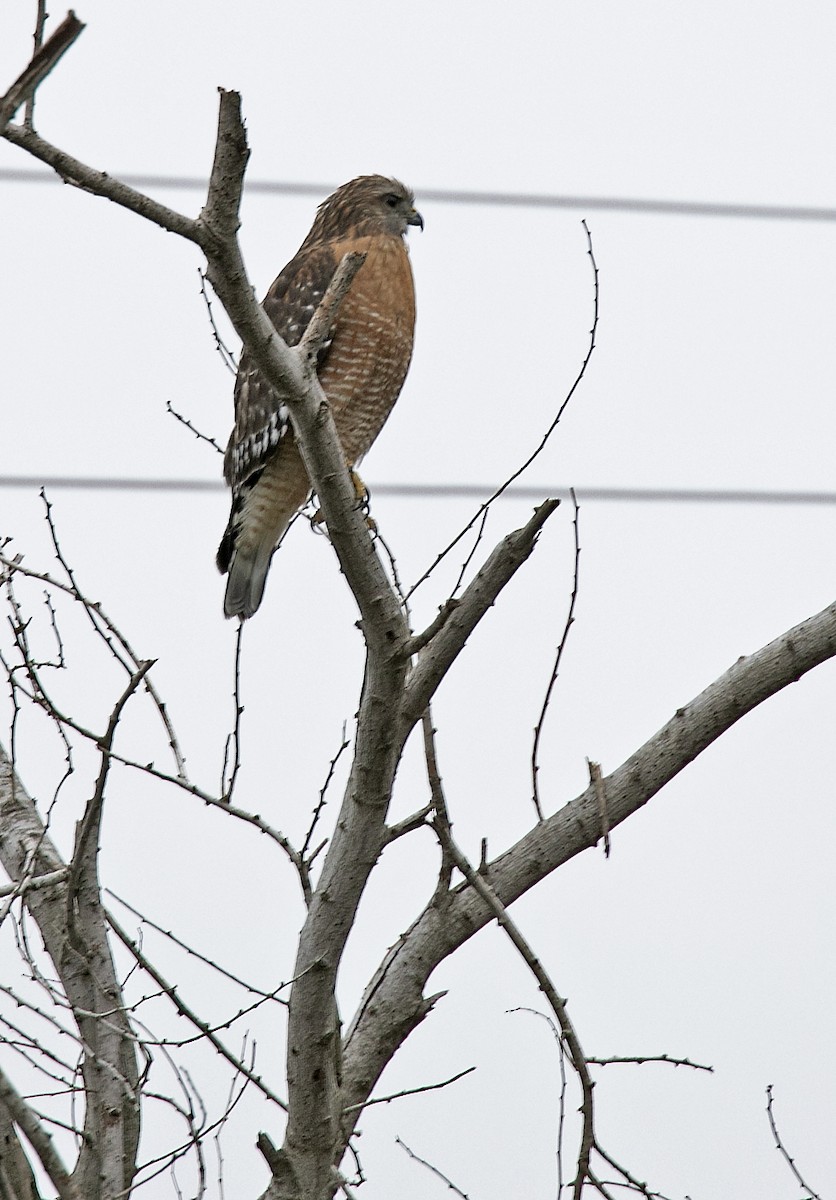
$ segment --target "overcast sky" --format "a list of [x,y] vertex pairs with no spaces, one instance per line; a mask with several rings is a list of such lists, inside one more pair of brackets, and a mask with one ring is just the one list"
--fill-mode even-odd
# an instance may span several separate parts
[[[397,408],[364,466],[377,521],[411,582],[472,512],[472,500],[374,498],[375,483],[482,484],[487,494],[534,446],[572,382],[587,349],[594,291],[581,217],[588,218],[601,277],[598,349],[557,433],[524,482],[540,486],[834,490],[836,223],[460,205],[422,199],[422,188],[812,206],[834,205],[833,117],[836,10],[831,3],[478,3],[429,0],[413,8],[368,0],[117,5],[79,0],[86,30],[39,93],[35,121],[42,135],[93,166],[117,174],[209,175],[220,85],[241,90],[251,148],[250,179],[338,184],[363,172],[392,174],[413,186],[426,231],[409,231],[419,310],[414,362]],[[782,1132],[807,1181],[824,1196],[836,1177],[833,918],[835,666],[826,665],[751,715],[613,836],[612,856],[581,855],[513,910],[565,996],[587,1053],[683,1055],[715,1066],[713,1076],[655,1066],[606,1068],[595,1091],[604,1145],[651,1187],[673,1197],[785,1200],[799,1193],[770,1139],[764,1089],[773,1083]],[[12,182],[0,174],[3,285],[0,475],[219,478],[220,458],[166,415],[168,401],[222,443],[232,422],[232,381],[215,352],[199,290],[197,250],[101,200],[56,184]],[[543,742],[541,789],[552,812],[585,787],[587,755],[610,771],[730,664],[834,600],[836,507],[585,502],[580,506],[581,574],[576,620]],[[364,1200],[429,1200],[449,1193],[394,1143],[397,1134],[475,1200],[554,1197],[558,1062],[546,1025],[509,1008],[544,1005],[526,971],[493,927],[431,979],[450,994],[408,1043],[380,1085],[384,1092],[435,1081],[473,1064],[479,1070],[448,1090],[377,1107],[363,1119]],[[228,512],[225,493],[52,492],[62,543],[86,589],[103,603],[153,669],[198,779],[214,787],[230,722],[234,627],[222,619],[222,583],[212,560]],[[262,609],[245,630],[243,763],[237,799],[299,840],[359,691],[363,662],[353,603],[327,543],[300,522],[274,562]],[[303,906],[289,869],[252,830],[215,817],[194,802],[125,775],[115,782],[105,826],[102,870],[114,890],[203,950],[269,987],[288,977]],[[460,843],[477,859],[481,837],[496,854],[530,826],[529,744],[572,588],[572,518],[566,503],[445,684],[436,706],[441,766]],[[349,1019],[368,976],[432,891],[438,856],[429,834],[388,850],[367,896],[341,977],[341,1010]],[[255,286],[263,293],[309,229],[316,198],[247,194],[241,240]],[[228,1198],[254,1196],[267,1183],[253,1131],[282,1132],[277,1113],[255,1098],[238,1110],[224,1146]],[[73,617],[66,617],[71,672],[62,686],[83,717],[99,722],[122,687]],[[38,489],[0,488],[0,528],[35,567],[50,564]],[[21,771],[30,790],[48,796],[62,755],[34,718],[21,729]],[[0,92],[29,56],[34,6],[20,1],[0,14]],[[149,934],[146,945],[212,1013],[228,1013],[231,997]],[[258,1024],[260,1069],[282,1090],[280,1013]],[[90,781],[80,768],[56,817],[56,837],[65,852]],[[426,801],[421,760],[411,752],[395,795],[398,816]],[[416,594],[415,623],[430,619],[459,570],[455,561]],[[483,550],[529,515],[528,500],[495,505]],[[150,718],[135,717],[125,740],[142,758],[164,753]],[[175,209],[197,213],[199,191],[155,192]],[[210,1062],[201,1083],[208,1097],[225,1094],[229,1078]],[[0,172],[37,164],[0,142]],[[144,1194],[172,1195],[167,1179]]]

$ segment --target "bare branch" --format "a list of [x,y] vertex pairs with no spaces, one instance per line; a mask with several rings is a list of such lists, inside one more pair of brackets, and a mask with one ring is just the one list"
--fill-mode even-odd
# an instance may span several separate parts
[[38,1159],[48,1178],[58,1193],[60,1200],[80,1200],[72,1179],[63,1164],[53,1144],[51,1136],[44,1128],[37,1116],[16,1090],[4,1072],[0,1068],[0,1100],[24,1134],[37,1155]]
[[41,888],[50,887],[67,880],[68,868],[64,867],[39,876],[29,876],[21,880],[0,886],[0,897],[12,896],[16,897],[25,895],[27,892]]
[[21,1134],[6,1106],[0,1102],[0,1143],[4,1150],[0,1166],[0,1185],[3,1189],[3,1200],[41,1200],[29,1159],[23,1148]]
[[[614,829],[651,799],[710,744],[756,706],[836,654],[836,602],[751,655],[741,659],[675,716],[606,779],[610,828]],[[369,1094],[380,1072],[409,1033],[423,1020],[429,1008],[422,991],[432,971],[490,919],[489,911],[472,886],[465,884],[451,892],[449,905],[428,907],[385,958],[367,987],[365,996],[346,1035],[343,1058],[344,1087],[347,1103],[356,1103]],[[491,888],[506,907],[569,859],[596,844],[600,836],[600,816],[593,786],[589,786],[581,795],[538,825],[488,866]]]
[[455,598],[450,598],[442,606],[437,615],[424,631],[411,637],[405,648],[404,652],[410,657],[416,655],[428,645],[447,622],[450,616],[460,602]]
[[[129,677],[139,668],[141,661],[126,638],[104,611],[100,603],[91,601],[80,588],[74,574],[61,549],[56,526],[52,514],[52,506],[42,488],[41,494],[45,507],[45,515],[56,558],[67,577],[67,584],[46,573],[36,571],[0,553],[0,566],[4,567],[9,581],[16,573],[37,580],[71,597],[81,605],[96,634]],[[179,779],[186,780],[185,762],[166,708],[150,679],[146,677],[144,685],[156,708],[164,727],[175,762]]]
[[390,826],[387,832],[386,844],[390,843],[420,827],[427,825],[427,819],[434,810],[433,804],[428,804],[408,817]]
[[594,762],[587,758],[587,763],[590,779],[598,806],[600,816],[603,838],[604,854],[608,859],[610,852],[609,821],[606,786],[600,763]]
[[[6,133],[4,129],[22,104],[30,100],[40,84],[52,70],[63,55],[76,40],[86,26],[76,18],[74,12],[70,11],[65,19],[50,37],[46,43],[38,48],[36,35],[36,50],[28,65],[0,100],[0,131]],[[42,28],[40,17],[38,25]]]
[[7,124],[1,135],[52,168],[63,181],[90,193],[109,200],[167,230],[199,245],[204,234],[197,222],[161,204],[105,172],[93,169],[48,142],[35,133],[19,125]]
[[366,255],[362,253],[350,252],[343,256],[317,309],[307,327],[299,344],[299,351],[311,369],[315,369],[318,356],[330,336],[338,310],[360,268],[365,261]]
[[244,176],[249,156],[246,134],[241,117],[241,99],[239,93],[219,88],[219,118],[215,150],[206,203],[200,217],[201,224],[213,232],[219,241],[228,242],[235,239],[240,224],[239,215]]
[[403,714],[410,725],[419,720],[438,686],[463,648],[468,638],[508,582],[533,551],[540,531],[548,518],[558,506],[559,500],[547,500],[536,509],[526,525],[505,537],[494,550],[476,577],[468,586],[456,605],[431,642],[419,656],[404,693]]

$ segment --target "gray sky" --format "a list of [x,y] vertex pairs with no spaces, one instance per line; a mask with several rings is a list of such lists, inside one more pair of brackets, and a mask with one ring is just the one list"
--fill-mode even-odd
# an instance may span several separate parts
[[[414,186],[427,230],[409,235],[420,306],[415,357],[400,403],[363,468],[367,482],[498,483],[533,447],[574,378],[587,346],[593,291],[581,216],[588,216],[601,278],[599,343],[585,380],[527,484],[833,490],[836,224],[459,206],[421,200],[421,187],[828,206],[836,193],[832,138],[836,10],[828,3],[595,4],[428,2],[413,10],[371,1],[123,6],[83,0],[84,33],[37,98],[39,132],[83,160],[113,173],[209,174],[220,85],[242,91],[255,179],[338,182],[375,170]],[[666,1196],[787,1198],[797,1193],[768,1133],[764,1089],[773,1083],[782,1132],[807,1180],[823,1194],[836,1176],[832,948],[834,666],[827,665],[750,716],[613,836],[613,856],[582,855],[514,909],[565,996],[587,1053],[684,1055],[716,1067],[712,1076],[654,1066],[606,1068],[596,1090],[599,1132],[613,1155]],[[198,287],[196,250],[102,201],[60,186],[1,182],[3,391],[0,473],[216,477],[220,459],[165,414],[167,400],[223,442],[231,422],[231,381],[214,352]],[[580,511],[582,566],[577,616],[543,745],[541,785],[550,812],[585,787],[587,755],[610,771],[725,668],[834,599],[836,510],[825,507],[589,504]],[[451,992],[383,1077],[383,1092],[430,1082],[476,1063],[477,1072],[445,1092],[378,1107],[362,1121],[365,1200],[428,1200],[446,1190],[393,1143],[396,1133],[476,1200],[553,1196],[558,1063],[547,1027],[510,1007],[543,1005],[523,966],[492,928],[431,980]],[[197,777],[214,784],[230,719],[234,628],[223,620],[214,552],[227,515],[224,494],[54,493],[65,553],[141,654],[160,659],[155,673]],[[263,608],[246,629],[244,761],[237,798],[298,839],[357,699],[362,663],[353,605],[326,541],[299,525],[274,562]],[[529,743],[572,588],[572,515],[565,505],[444,686],[436,707],[441,763],[460,843],[476,858],[482,836],[496,853],[530,826]],[[268,986],[288,976],[302,910],[294,879],[262,839],[165,790],[121,776],[106,819],[103,866],[115,890],[201,948]],[[340,981],[346,1019],[371,971],[432,890],[437,854],[429,834],[388,850],[366,898]],[[472,501],[380,498],[373,511],[409,582],[472,512]],[[251,194],[244,200],[242,242],[255,285],[263,292],[309,229],[315,200]],[[259,1127],[281,1134],[275,1113],[253,1098],[231,1120],[224,1149],[228,1197],[254,1195],[267,1176],[251,1138]],[[117,683],[69,618],[72,677],[64,685],[91,721],[108,712]],[[48,565],[48,541],[36,492],[0,490],[0,526],[33,565]],[[3,11],[0,64],[3,89],[28,58],[34,5]],[[34,720],[21,740],[27,786],[47,795],[60,755]],[[228,1012],[229,995],[149,936],[147,944],[212,1011]],[[425,802],[421,762],[413,750],[398,783],[398,815]],[[258,1026],[260,1067],[281,1085],[278,1013]],[[456,559],[415,596],[416,622],[431,618],[459,567]],[[492,512],[485,548],[528,516],[530,502],[504,502]],[[140,755],[163,754],[155,729],[138,714],[124,736]],[[66,849],[87,782],[77,778],[56,821]],[[36,165],[0,142],[0,169]],[[225,1094],[228,1078],[209,1063],[206,1094]],[[199,193],[162,196],[188,214],[199,210]]]

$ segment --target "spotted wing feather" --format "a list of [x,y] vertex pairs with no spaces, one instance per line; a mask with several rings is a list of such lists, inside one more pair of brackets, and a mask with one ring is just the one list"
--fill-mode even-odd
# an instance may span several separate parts
[[[246,348],[242,355],[234,391],[235,423],[225,454],[224,473],[227,483],[235,490],[262,468],[270,454],[284,438],[292,434],[288,408],[280,392],[265,379]],[[275,280],[263,302],[264,309],[284,341],[291,346],[298,344],[320,302],[337,266],[331,249],[326,245],[301,251]],[[320,366],[327,358],[330,341],[320,353]]]

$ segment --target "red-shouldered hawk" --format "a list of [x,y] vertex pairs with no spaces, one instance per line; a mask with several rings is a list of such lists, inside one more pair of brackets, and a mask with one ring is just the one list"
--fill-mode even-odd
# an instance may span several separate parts
[[[411,192],[398,181],[375,175],[358,177],[338,188],[319,208],[311,230],[296,255],[273,283],[264,301],[265,311],[288,346],[298,344],[344,254],[354,250],[367,255],[340,307],[329,339],[320,356],[318,376],[331,408],[348,466],[354,466],[374,443],[400,392],[411,359],[415,318],[414,283],[404,238],[408,225],[424,226]],[[232,490],[232,512],[217,554],[217,568],[228,576],[224,605],[226,617],[250,618],[260,605],[271,558],[291,519],[304,503],[312,487],[297,447],[284,397],[263,376],[245,348],[235,384],[235,423],[224,458],[224,475]]]

